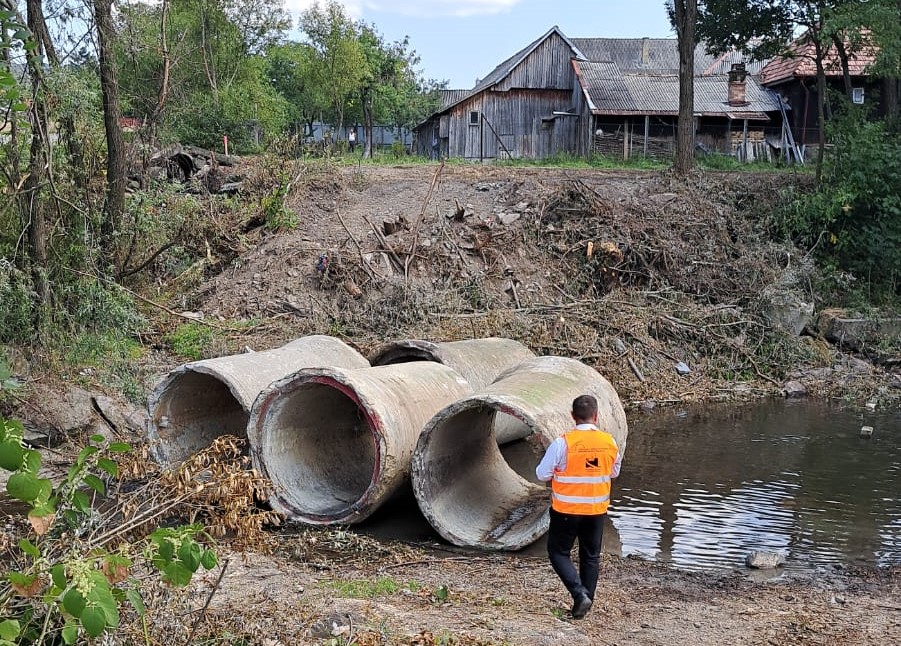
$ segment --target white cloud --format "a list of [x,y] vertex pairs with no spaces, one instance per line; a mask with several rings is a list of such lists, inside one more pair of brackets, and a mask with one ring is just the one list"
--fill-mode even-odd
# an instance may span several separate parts
[[[399,0],[339,0],[349,15],[355,18],[362,16],[364,9],[379,12],[423,17],[425,16],[438,17],[442,16],[467,17],[478,15],[490,15],[509,11],[522,0],[421,0],[414,2]],[[294,13],[298,13],[312,6],[315,0],[285,0],[285,7]],[[326,3],[322,0],[320,4]]]
[[[284,0],[285,8],[289,10],[292,14],[298,14],[312,6],[317,0]],[[359,18],[362,14],[362,8],[363,2],[354,0],[340,0],[338,4],[342,4],[345,8],[347,15],[353,18]],[[327,0],[319,0],[320,7],[323,7],[327,4]]]

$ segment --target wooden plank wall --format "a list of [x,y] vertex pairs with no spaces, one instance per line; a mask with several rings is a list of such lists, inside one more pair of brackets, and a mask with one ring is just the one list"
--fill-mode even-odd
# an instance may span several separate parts
[[[571,89],[563,90],[513,90],[505,92],[484,92],[453,108],[448,126],[448,156],[469,159],[492,159],[508,157],[505,148],[513,158],[542,159],[563,152],[577,153],[579,144],[579,117],[554,117],[553,111],[568,111],[571,107]],[[479,112],[478,124],[470,124],[470,112]]]

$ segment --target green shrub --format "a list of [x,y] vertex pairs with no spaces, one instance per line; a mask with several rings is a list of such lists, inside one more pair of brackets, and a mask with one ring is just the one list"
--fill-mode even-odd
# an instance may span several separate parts
[[777,232],[790,236],[798,243],[809,248],[815,248],[821,260],[853,275],[871,288],[872,296],[898,296],[901,292],[901,136],[891,133],[883,122],[868,121],[861,113],[852,113],[832,122],[830,133],[833,149],[825,161],[822,180],[816,191],[791,200],[773,219]]
[[34,329],[36,295],[33,290],[31,278],[25,273],[19,270],[4,258],[0,258],[0,343],[20,343],[32,340]]
[[50,637],[58,631],[62,644],[75,644],[83,634],[92,639],[119,627],[121,607],[128,602],[140,616],[145,611],[138,578],[128,576],[130,568],[141,558],[159,572],[163,581],[174,586],[185,586],[199,568],[211,569],[217,565],[217,554],[198,543],[198,538],[210,539],[198,526],[156,529],[145,541],[133,544],[125,542],[116,550],[108,550],[103,542],[85,534],[86,522],[94,513],[92,502],[93,496],[105,496],[111,481],[119,477],[118,456],[131,450],[130,445],[107,441],[102,435],[93,435],[81,450],[64,479],[57,485],[39,475],[42,460],[40,453],[24,445],[22,424],[0,417],[0,468],[10,473],[6,486],[8,497],[26,504],[26,520],[32,531],[13,548],[16,558],[6,561],[2,575],[10,587],[0,598],[0,645],[60,643]]

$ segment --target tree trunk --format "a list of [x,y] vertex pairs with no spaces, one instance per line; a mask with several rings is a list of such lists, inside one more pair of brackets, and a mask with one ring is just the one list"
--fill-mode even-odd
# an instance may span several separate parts
[[818,149],[816,163],[816,183],[820,183],[822,176],[826,137],[826,95],[827,89],[822,47],[817,40],[815,41],[816,59],[815,59],[817,79],[817,103],[818,125]]
[[118,88],[113,49],[115,31],[111,15],[112,0],[94,0],[95,21],[97,26],[99,57],[100,79],[103,101],[104,125],[107,144],[107,189],[101,231],[107,264],[115,268],[116,255],[114,237],[120,230],[124,209],[126,178],[125,147],[119,120],[121,115],[118,96]]
[[373,158],[373,109],[371,97],[371,93],[365,92],[361,103],[363,112],[364,122],[364,133],[365,141],[363,151],[363,158]]
[[832,38],[841,64],[844,90],[849,101],[853,101],[853,90],[850,71],[849,55],[843,39],[843,34],[834,34]]
[[162,0],[160,26],[160,39],[161,53],[163,66],[156,105],[150,117],[148,125],[148,133],[151,144],[155,144],[158,129],[169,93],[171,60],[168,44],[167,28],[169,0]]
[[697,0],[674,0],[673,5],[678,40],[679,58],[679,110],[677,126],[677,138],[674,170],[677,176],[686,176],[691,172],[694,162],[694,127],[693,108],[695,31],[697,19]]
[[30,112],[32,128],[28,168],[20,197],[21,211],[27,219],[27,231],[34,288],[38,298],[38,305],[36,313],[36,328],[40,334],[47,324],[50,299],[48,253],[48,231],[46,197],[43,192],[49,164],[48,116],[44,96],[43,61],[43,49],[40,34],[44,23],[41,0],[26,0],[27,25],[35,39],[37,50],[28,59],[28,68],[32,89],[32,102]]

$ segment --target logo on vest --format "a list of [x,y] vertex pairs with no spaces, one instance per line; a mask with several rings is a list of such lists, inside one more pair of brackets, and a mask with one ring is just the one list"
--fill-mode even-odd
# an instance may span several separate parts
[[600,468],[598,456],[593,458],[586,458],[585,463],[585,469],[596,469]]

